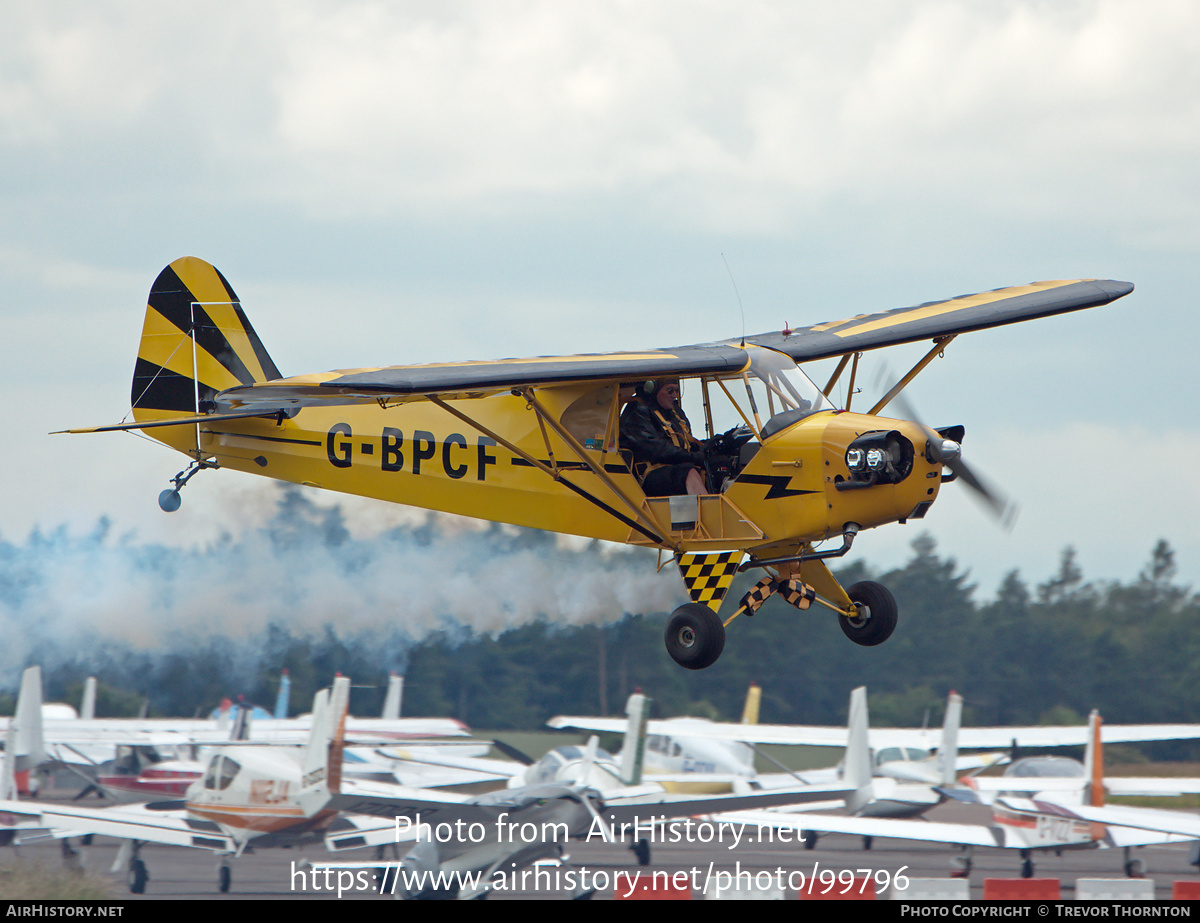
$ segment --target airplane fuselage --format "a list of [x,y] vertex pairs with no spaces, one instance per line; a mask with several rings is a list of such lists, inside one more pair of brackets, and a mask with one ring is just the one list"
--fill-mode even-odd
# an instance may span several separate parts
[[[525,458],[433,403],[411,402],[385,408],[374,404],[299,409],[290,420],[251,418],[149,430],[156,438],[189,455],[200,454],[226,467],[295,483],[463,515],[611,541],[654,544],[629,524],[637,515],[551,430],[544,431],[524,397],[506,394],[447,403],[521,450]],[[619,453],[603,444],[605,429],[593,433],[592,418],[571,411],[579,404],[602,405],[615,386],[550,388],[538,392],[539,399],[586,448],[588,455],[624,495],[638,501],[665,541],[684,550],[795,548],[797,544],[840,535],[847,521],[866,528],[918,515],[937,497],[942,467],[924,458],[925,434],[912,423],[854,413],[818,412],[768,436],[726,491],[701,500],[702,529],[673,532],[666,498],[647,501]],[[863,433],[898,431],[915,446],[912,470],[900,483],[838,490],[838,483],[853,480],[844,458],[848,445]],[[543,463],[620,514],[615,517],[546,474],[527,459]]]

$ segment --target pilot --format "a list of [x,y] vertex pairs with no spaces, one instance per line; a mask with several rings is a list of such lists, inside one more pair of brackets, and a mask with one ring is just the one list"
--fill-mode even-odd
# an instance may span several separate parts
[[648,381],[641,386],[620,415],[620,445],[623,453],[632,458],[631,467],[647,496],[664,496],[688,494],[702,494],[706,492],[703,471],[703,443],[692,435],[689,421],[679,406],[680,385],[678,380]]

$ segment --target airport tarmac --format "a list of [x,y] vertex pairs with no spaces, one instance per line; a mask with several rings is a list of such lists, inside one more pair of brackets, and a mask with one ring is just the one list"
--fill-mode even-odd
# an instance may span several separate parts
[[[848,871],[873,876],[880,886],[900,873],[909,878],[947,878],[961,852],[955,847],[878,838],[864,851],[861,838],[838,835],[823,836],[812,851],[800,845],[760,842],[747,832],[736,846],[693,843],[652,847],[650,867],[639,871],[679,873],[696,885],[694,896],[699,897],[706,879],[711,885],[728,882],[738,873],[747,882],[754,875],[759,885],[826,872],[825,883]],[[217,859],[208,853],[178,848],[147,846],[141,852],[151,874],[144,895],[130,895],[121,876],[113,876],[113,896],[128,899],[382,899],[370,870],[342,881],[351,886],[338,897],[336,876],[323,876],[304,871],[303,862],[357,859],[352,851],[333,857],[318,844],[306,849],[264,849],[232,860],[232,886],[228,894],[217,893]],[[596,841],[569,843],[568,852],[577,874],[586,872],[588,884],[603,885],[594,896],[598,899],[612,899],[615,888],[626,890],[639,869],[628,847]],[[1120,849],[1085,849],[1033,854],[1037,877],[1059,878],[1064,900],[1073,898],[1076,878],[1122,878],[1123,854]],[[1196,867],[1189,865],[1191,844],[1135,849],[1133,856],[1144,861],[1158,899],[1169,899],[1174,880],[1200,880]],[[511,889],[491,891],[490,898],[551,899],[568,896],[564,868],[519,871]],[[970,880],[972,898],[981,899],[984,878],[1019,878],[1020,858],[1016,850],[975,849]],[[98,836],[92,846],[80,849],[88,871],[106,876],[119,842]],[[930,812],[930,820],[966,822],[988,820],[988,813],[976,806],[946,804]],[[58,844],[22,846],[21,858],[57,866],[63,862]]]

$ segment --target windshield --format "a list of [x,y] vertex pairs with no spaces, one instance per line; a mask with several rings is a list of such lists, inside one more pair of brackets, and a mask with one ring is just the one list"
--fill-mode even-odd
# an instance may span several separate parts
[[[703,387],[707,394],[711,424],[710,433],[722,432],[731,427],[746,424],[764,439],[816,411],[835,409],[833,405],[790,357],[770,349],[748,345],[745,350],[751,359],[749,369],[737,376],[704,381]],[[685,397],[685,404],[700,399],[694,388]]]

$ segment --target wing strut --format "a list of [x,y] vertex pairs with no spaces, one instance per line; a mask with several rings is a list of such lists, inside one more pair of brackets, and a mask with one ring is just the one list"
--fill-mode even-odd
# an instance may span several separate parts
[[876,415],[920,373],[936,356],[943,352],[946,346],[954,339],[956,335],[951,335],[946,337],[936,338],[932,349],[904,376],[890,390],[877,404],[868,411],[868,415]]

